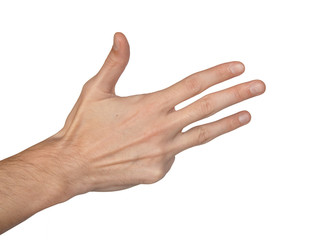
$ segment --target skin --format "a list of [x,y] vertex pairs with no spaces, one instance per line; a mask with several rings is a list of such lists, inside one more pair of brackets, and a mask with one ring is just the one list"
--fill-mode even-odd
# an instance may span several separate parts
[[239,62],[228,62],[193,74],[165,89],[153,93],[122,97],[115,95],[115,86],[129,60],[130,51],[128,41],[122,33],[115,33],[112,49],[100,71],[85,84],[78,100],[69,115],[64,126],[59,132],[45,140],[19,153],[0,162],[0,233],[4,232],[45,208],[66,201],[74,196],[92,191],[114,191],[129,188],[139,184],[152,184],[163,178],[170,169],[178,153],[191,147],[206,143],[218,136],[236,129],[248,123],[251,117],[248,111],[243,111],[213,122],[194,127],[183,133],[183,128],[192,123],[205,118],[231,105],[261,94],[265,91],[265,84],[259,80],[255,80],[236,85],[226,89],[206,95],[193,103],[177,111],[175,109],[176,105],[202,92],[210,87],[244,73],[244,65]]

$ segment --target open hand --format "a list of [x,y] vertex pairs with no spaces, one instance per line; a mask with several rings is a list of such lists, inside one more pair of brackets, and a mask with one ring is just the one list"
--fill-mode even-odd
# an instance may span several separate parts
[[115,85],[128,63],[130,54],[129,45],[125,36],[121,33],[116,33],[112,49],[100,71],[84,85],[82,92],[76,104],[68,117],[64,127],[52,139],[59,143],[61,151],[66,157],[61,157],[55,162],[57,166],[61,166],[61,173],[66,181],[70,186],[71,196],[91,191],[112,191],[128,188],[138,184],[154,183],[164,177],[171,167],[175,159],[176,154],[188,148],[208,142],[218,136],[233,130],[246,124],[250,121],[250,115],[246,110],[213,122],[194,127],[183,133],[183,128],[192,123],[212,115],[229,106],[263,93],[265,89],[265,84],[259,80],[242,83],[226,89],[206,95],[193,103],[177,111],[175,109],[176,105],[202,92],[212,86],[239,75],[244,72],[244,65],[239,62],[228,62],[193,74],[165,89],[148,94],[120,97],[115,94]]

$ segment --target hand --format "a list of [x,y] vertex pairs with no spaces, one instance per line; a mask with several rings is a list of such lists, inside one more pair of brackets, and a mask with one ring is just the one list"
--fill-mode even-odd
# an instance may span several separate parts
[[6,231],[36,213],[48,207],[67,200],[73,196],[91,191],[113,191],[128,188],[136,185],[153,183],[164,177],[171,167],[177,153],[194,146],[205,143],[220,135],[247,124],[250,120],[250,115],[246,110],[214,122],[194,127],[183,133],[183,128],[192,123],[209,116],[231,105],[265,92],[265,84],[259,80],[243,83],[218,92],[212,93],[177,111],[174,109],[177,104],[202,92],[211,86],[239,75],[245,70],[241,62],[225,63],[194,74],[163,90],[152,93],[125,97],[115,96],[115,85],[127,65],[129,58],[129,44],[123,34],[117,33],[114,37],[114,45],[104,64],[98,73],[84,85],[81,95],[68,117],[64,126],[59,132],[47,139],[19,153],[0,162],[0,234]]
[[194,146],[205,143],[220,135],[226,133],[246,124],[250,121],[250,115],[247,111],[243,111],[214,122],[194,127],[185,132],[181,132],[185,126],[211,115],[229,106],[263,93],[266,85],[260,80],[256,80],[240,84],[221,91],[209,94],[182,109],[176,111],[174,107],[181,102],[194,96],[214,85],[239,75],[244,72],[244,65],[239,62],[233,62],[225,63],[191,75],[179,82],[163,90],[151,93],[126,97],[120,97],[115,94],[115,86],[117,81],[128,63],[130,52],[128,43],[123,33],[116,33],[114,37],[114,44],[110,53],[100,71],[86,83],[76,104],[68,117],[64,127],[52,138],[59,143],[61,151],[66,157],[61,156],[55,163],[60,167],[59,171],[70,185],[71,196],[91,191],[112,191],[128,188],[138,184],[146,184],[153,183],[164,177],[171,167],[177,153]]

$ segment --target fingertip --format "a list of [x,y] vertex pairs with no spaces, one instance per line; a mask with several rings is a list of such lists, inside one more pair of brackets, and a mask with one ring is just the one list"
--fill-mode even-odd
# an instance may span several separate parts
[[262,86],[263,84],[263,92],[262,92],[263,94],[266,90],[266,86],[265,82],[264,82],[261,80],[257,80]]
[[123,36],[121,37],[125,36],[124,37],[126,36],[121,32],[115,32],[114,36],[119,37]]
[[242,74],[245,70],[245,66],[242,62],[238,61],[234,61],[233,63],[232,61],[229,68],[232,73],[232,74],[237,75],[238,75]]
[[129,61],[130,53],[130,47],[128,42],[125,36],[122,32],[116,32],[113,36],[113,45],[110,53],[107,58],[109,61],[113,61],[118,62],[125,64]]
[[119,45],[126,44],[128,44],[128,41],[125,35],[121,32],[115,32],[114,37],[114,41],[116,38],[117,43],[119,43]]
[[244,125],[250,122],[251,120],[251,114],[247,111],[246,110],[241,112],[240,111],[238,119],[241,124]]
[[245,70],[245,66],[243,62],[239,61],[234,61],[235,63],[241,65],[244,73]]
[[264,93],[266,89],[266,87],[265,83],[261,80],[258,79],[256,80],[251,81],[251,85],[250,89],[251,93],[255,95],[259,95]]

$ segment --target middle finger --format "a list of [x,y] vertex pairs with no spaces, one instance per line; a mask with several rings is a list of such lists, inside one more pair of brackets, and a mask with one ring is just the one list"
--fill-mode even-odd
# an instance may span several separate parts
[[174,118],[179,121],[180,125],[184,127],[192,123],[210,116],[223,109],[227,107],[242,101],[261,94],[265,91],[265,85],[263,81],[259,80],[255,80],[248,82],[244,83],[216,92],[209,94],[205,96],[185,107],[177,111],[172,113]]

